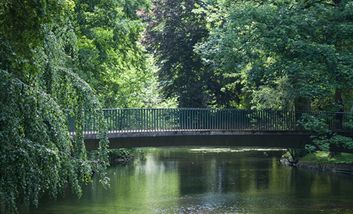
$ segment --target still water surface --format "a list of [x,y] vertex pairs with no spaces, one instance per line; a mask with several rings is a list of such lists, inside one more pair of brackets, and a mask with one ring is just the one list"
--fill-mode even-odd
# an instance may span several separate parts
[[40,208],[28,211],[29,213],[46,214],[97,214],[140,213],[144,214],[155,213],[302,213],[353,213],[353,177],[333,174],[312,172],[284,167],[279,164],[279,157],[282,152],[276,151],[245,151],[234,148],[230,149],[208,149],[174,148],[164,149],[144,150],[145,158],[138,158],[126,166],[110,167],[109,174],[111,181],[111,189],[105,189],[95,181],[92,185],[86,187],[84,195],[81,199],[68,195],[63,199],[41,203]]

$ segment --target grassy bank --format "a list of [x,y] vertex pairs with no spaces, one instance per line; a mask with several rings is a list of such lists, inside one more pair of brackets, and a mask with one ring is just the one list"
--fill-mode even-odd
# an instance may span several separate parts
[[331,158],[328,152],[319,151],[317,152],[308,154],[298,160],[301,162],[308,162],[312,163],[329,164],[353,164],[353,154],[349,153],[339,153],[336,155],[332,157]]
[[349,153],[339,153],[333,156],[330,155],[329,152],[317,151],[319,152],[309,153],[304,156],[294,160],[293,159],[288,152],[283,155],[280,161],[283,165],[299,168],[316,171],[326,171],[338,173],[342,173],[346,174],[353,175],[353,154]]

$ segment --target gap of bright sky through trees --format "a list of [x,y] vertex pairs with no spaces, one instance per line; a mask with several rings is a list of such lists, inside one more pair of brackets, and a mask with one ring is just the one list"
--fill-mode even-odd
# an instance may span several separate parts
[[[349,149],[353,148],[352,139],[338,134],[329,129],[328,119],[315,115],[306,115],[301,112],[353,112],[353,0],[347,0],[98,0],[1,0],[0,7],[0,208],[10,213],[16,213],[18,205],[37,206],[42,196],[46,194],[54,200],[69,189],[78,196],[82,195],[82,186],[91,182],[93,176],[98,176],[102,185],[110,186],[107,175],[109,142],[102,108],[208,108],[286,111],[300,113],[297,119],[302,127],[313,132],[313,141],[306,149],[314,151],[329,151],[333,144]],[[100,139],[98,151],[87,152],[84,142],[84,118],[87,112],[95,116]],[[74,117],[76,134],[70,138],[67,117]],[[352,128],[353,124],[351,120],[346,120],[344,126]]]

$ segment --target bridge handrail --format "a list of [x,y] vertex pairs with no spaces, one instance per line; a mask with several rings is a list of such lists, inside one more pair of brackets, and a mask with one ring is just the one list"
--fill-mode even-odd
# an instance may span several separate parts
[[[353,118],[353,114],[349,112],[304,112],[268,110],[254,110],[232,109],[197,108],[105,108],[103,111],[109,132],[151,131],[196,130],[244,130],[267,131],[294,131],[303,130],[298,122],[303,114],[314,115],[320,115],[325,117],[331,129],[353,129],[348,124],[352,122]],[[92,114],[86,111],[84,122],[84,131],[87,133],[93,133],[97,132],[97,127],[96,120]],[[75,122],[73,117],[68,117],[70,133],[75,131]]]

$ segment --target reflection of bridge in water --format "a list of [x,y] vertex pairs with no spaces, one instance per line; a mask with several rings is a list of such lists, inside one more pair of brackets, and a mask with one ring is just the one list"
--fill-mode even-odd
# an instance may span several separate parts
[[[186,146],[190,145],[199,146],[248,146],[269,147],[292,148],[300,148],[310,141],[310,133],[306,131],[299,125],[299,121],[302,115],[306,114],[314,116],[319,116],[327,121],[331,129],[344,134],[348,136],[352,136],[352,129],[348,125],[353,118],[352,113],[314,112],[309,112],[301,113],[289,111],[255,110],[217,109],[185,108],[177,108],[173,109],[104,109],[104,117],[108,130],[108,137],[110,141],[110,148],[125,147],[146,147],[169,146]],[[88,149],[96,149],[99,141],[97,132],[98,128],[97,120],[92,114],[86,113],[84,118],[84,138]],[[74,134],[74,120],[70,119],[70,132]]]

